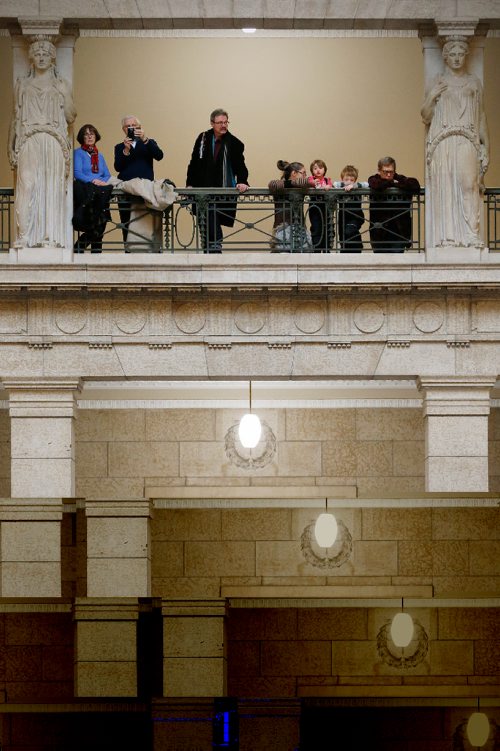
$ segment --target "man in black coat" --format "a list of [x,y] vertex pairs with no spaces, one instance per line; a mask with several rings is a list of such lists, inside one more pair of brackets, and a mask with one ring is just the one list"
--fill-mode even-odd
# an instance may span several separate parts
[[[370,237],[374,253],[402,253],[412,245],[412,227],[411,198],[420,192],[420,185],[417,179],[397,173],[395,160],[390,156],[379,159],[378,164],[378,172],[368,178],[368,184],[371,190],[370,203]],[[389,194],[383,193],[389,188],[395,189]]]
[[[198,136],[195,142],[187,172],[186,187],[209,187],[236,188],[241,194],[248,189],[248,172],[244,157],[244,144],[228,130],[228,113],[222,109],[215,109],[210,116],[211,128]],[[222,226],[233,227],[236,213],[236,201],[216,201],[210,196],[208,206],[202,213],[200,203],[195,206],[203,242],[206,252],[221,252],[223,236]]]

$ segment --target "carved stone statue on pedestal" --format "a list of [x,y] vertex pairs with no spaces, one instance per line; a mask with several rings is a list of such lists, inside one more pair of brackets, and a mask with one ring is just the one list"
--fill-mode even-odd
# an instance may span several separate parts
[[469,47],[465,37],[448,37],[442,52],[445,65],[445,71],[436,77],[425,99],[421,112],[423,120],[427,127],[426,156],[426,184],[427,200],[431,201],[432,227],[428,244],[433,247],[467,247],[482,248],[484,244],[481,238],[480,220],[482,204],[483,178],[488,166],[489,154],[489,143],[486,119],[483,107],[483,94],[481,84],[477,77],[467,72],[465,62]]
[[14,93],[14,109],[9,136],[9,159],[12,167],[17,169],[15,202],[16,236],[14,247],[64,247],[66,234],[66,214],[65,209],[67,182],[70,171],[71,146],[68,137],[68,125],[74,121],[76,114],[73,103],[70,85],[58,75],[55,65],[56,49],[50,39],[39,34],[29,46],[30,71],[28,75],[17,80]]

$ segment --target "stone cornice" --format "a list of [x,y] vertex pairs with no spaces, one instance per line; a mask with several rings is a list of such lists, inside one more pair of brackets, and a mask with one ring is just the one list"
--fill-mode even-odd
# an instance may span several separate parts
[[167,253],[138,258],[130,255],[113,256],[113,262],[105,256],[94,259],[89,256],[84,263],[27,265],[0,263],[0,292],[31,293],[61,291],[74,292],[125,293],[174,291],[191,295],[206,292],[226,294],[229,290],[255,293],[268,292],[317,292],[350,293],[427,291],[449,289],[466,292],[477,289],[494,291],[500,289],[500,255],[485,253],[477,263],[455,262],[451,253],[449,262],[428,262],[423,254],[406,254],[396,258],[364,254],[351,261],[342,254],[334,254],[317,259],[308,254],[300,255],[257,253],[223,255],[215,259],[198,254],[172,254]]

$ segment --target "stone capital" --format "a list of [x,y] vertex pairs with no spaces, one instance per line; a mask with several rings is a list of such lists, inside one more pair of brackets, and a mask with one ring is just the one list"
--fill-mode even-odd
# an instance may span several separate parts
[[417,385],[420,390],[434,388],[438,389],[440,388],[452,390],[457,389],[491,388],[496,382],[496,376],[492,375],[478,376],[476,375],[466,376],[417,376]]
[[77,378],[56,377],[50,378],[22,377],[24,378],[6,378],[1,381],[6,389],[30,391],[65,390],[75,390],[81,388],[81,379]]
[[25,521],[30,522],[61,521],[63,516],[63,501],[59,498],[29,498],[25,499],[21,498],[16,498],[14,502],[12,499],[0,499],[0,522],[10,521],[15,522]]
[[90,517],[125,518],[153,518],[153,501],[150,499],[139,498],[135,499],[85,499],[85,516]]
[[9,378],[3,380],[3,385],[9,396],[9,412],[11,417],[74,417],[76,412],[76,400],[81,390],[82,384],[80,379],[66,378],[38,379],[34,377],[28,378],[13,379]]
[[201,600],[162,600],[162,615],[165,617],[205,617],[210,616],[219,617],[223,617],[227,615],[228,606],[226,598],[217,598],[219,599]]
[[[63,19],[61,18],[46,19],[25,17],[19,17],[18,22],[22,32],[22,35],[26,37],[36,37],[40,36],[45,37],[53,37],[57,38],[60,34],[60,30]],[[50,39],[54,43],[57,39]]]
[[135,621],[138,619],[139,609],[138,599],[133,597],[117,598],[108,598],[92,597],[90,598],[76,598],[74,604],[74,609],[73,613],[75,621]]
[[488,415],[490,410],[490,392],[496,381],[495,376],[486,376],[482,377],[474,376],[454,377],[418,377],[417,382],[418,389],[422,392],[424,416],[433,415]]
[[455,37],[472,37],[475,35],[479,22],[479,18],[467,17],[468,18],[436,19],[436,25],[439,37],[449,38],[453,39]]

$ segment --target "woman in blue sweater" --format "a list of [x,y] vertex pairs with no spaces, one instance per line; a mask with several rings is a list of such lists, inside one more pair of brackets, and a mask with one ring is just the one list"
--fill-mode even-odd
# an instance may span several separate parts
[[92,124],[85,124],[80,129],[77,135],[77,141],[82,145],[74,153],[74,211],[73,226],[81,232],[75,245],[75,251],[81,253],[90,244],[93,252],[101,252],[102,246],[102,239],[107,221],[110,217],[109,212],[109,203],[112,187],[107,184],[111,176],[105,160],[95,144],[101,139],[98,131]]

